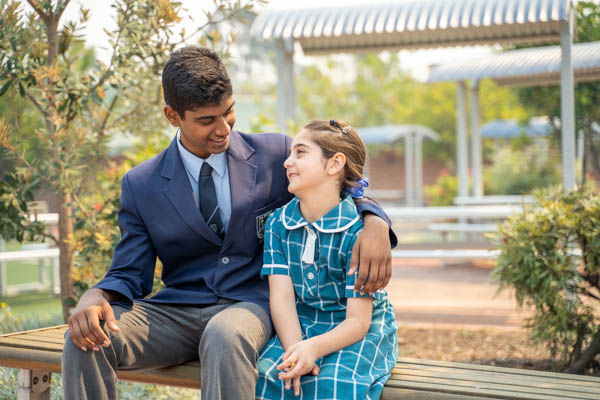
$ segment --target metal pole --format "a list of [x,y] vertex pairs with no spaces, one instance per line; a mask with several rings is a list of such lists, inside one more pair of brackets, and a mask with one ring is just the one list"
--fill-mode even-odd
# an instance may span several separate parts
[[567,2],[567,20],[560,22],[561,67],[561,118],[562,152],[563,186],[565,191],[569,191],[575,188],[575,118],[574,95],[574,78],[572,58],[572,34],[574,25],[573,20],[574,16],[570,2]]
[[464,81],[458,82],[457,101],[457,164],[458,186],[458,196],[467,198],[468,194],[467,168],[468,164],[467,123],[466,100],[466,85]]
[[480,130],[480,112],[479,89],[479,83],[476,79],[472,84],[471,89],[471,141],[472,173],[473,197],[482,197],[484,193],[483,189],[482,168],[482,140]]
[[408,206],[414,206],[414,166],[413,153],[414,149],[413,142],[414,142],[411,134],[405,135],[405,195],[406,199],[405,204]]
[[423,136],[416,134],[415,137],[414,149],[415,149],[415,199],[416,206],[423,206],[423,169],[422,148],[422,144]]
[[279,129],[285,132],[287,128],[287,124],[289,120],[294,120],[295,100],[294,75],[294,60],[293,62],[294,44],[293,39],[276,40],[276,63],[278,79],[277,92],[277,121]]

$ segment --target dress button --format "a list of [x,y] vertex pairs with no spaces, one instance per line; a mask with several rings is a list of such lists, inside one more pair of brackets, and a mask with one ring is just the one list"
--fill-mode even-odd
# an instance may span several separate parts
[[307,274],[308,279],[312,279],[310,280],[314,279],[315,276],[314,273],[310,272]]
[[228,257],[222,257],[221,259],[221,263],[224,264],[228,264],[230,260],[229,259]]

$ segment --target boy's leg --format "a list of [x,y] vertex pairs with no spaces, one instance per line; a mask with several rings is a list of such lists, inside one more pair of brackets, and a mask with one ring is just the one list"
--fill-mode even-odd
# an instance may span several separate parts
[[173,306],[143,302],[134,302],[133,308],[129,309],[118,306],[112,306],[121,332],[115,333],[103,326],[111,342],[110,346],[97,352],[90,350],[84,352],[72,343],[67,331],[63,352],[62,365],[64,399],[116,399],[116,370],[155,368],[171,366],[198,359],[197,349],[202,330],[212,316],[231,304],[219,304],[203,308],[195,307]]
[[269,316],[263,308],[253,303],[245,302],[234,303],[211,318],[204,330],[198,351],[201,362],[202,388],[202,400],[232,399],[247,400],[255,399],[255,388],[258,374],[256,368],[256,364],[260,351],[272,336],[272,326]]

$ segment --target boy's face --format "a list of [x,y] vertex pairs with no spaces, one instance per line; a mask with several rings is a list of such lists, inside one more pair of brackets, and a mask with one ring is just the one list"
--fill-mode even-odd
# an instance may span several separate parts
[[170,106],[165,106],[164,112],[167,118],[173,126],[179,128],[181,141],[184,147],[197,156],[202,158],[206,158],[213,154],[218,154],[227,150],[229,146],[229,135],[235,123],[234,101],[231,95],[218,105],[211,105],[198,107],[192,110],[185,111],[185,117],[183,120],[176,111]]

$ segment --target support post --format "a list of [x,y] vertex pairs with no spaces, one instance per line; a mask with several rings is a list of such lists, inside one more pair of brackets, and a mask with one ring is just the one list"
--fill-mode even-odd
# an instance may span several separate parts
[[276,40],[276,63],[278,80],[277,91],[277,121],[279,129],[284,133],[287,128],[287,124],[288,120],[294,120],[295,102],[294,73],[293,64],[294,42],[292,38]]
[[458,196],[463,197],[468,197],[468,179],[467,172],[468,160],[467,127],[466,93],[466,85],[464,81],[458,82],[457,93],[457,165],[458,187]]
[[50,262],[51,264],[51,293],[55,295],[56,295],[60,294],[61,290],[60,283],[60,277],[59,262],[57,258],[52,258]]
[[574,14],[571,6],[571,2],[567,2],[567,20],[560,22],[561,69],[561,132],[563,183],[564,190],[567,192],[575,188],[575,118],[574,95],[574,78],[572,56],[572,36],[574,23],[573,22]]
[[411,133],[405,136],[405,199],[406,197],[405,204],[408,206],[414,206],[414,151],[413,138]]
[[472,191],[474,197],[482,197],[484,193],[483,187],[482,168],[482,140],[480,130],[480,112],[479,89],[479,82],[474,80],[471,87],[471,144],[472,178]]
[[[466,92],[466,91],[466,83],[463,81],[458,82],[457,99],[457,164],[458,186],[458,197],[468,197],[468,176],[467,171],[468,167],[468,149],[467,126]],[[461,241],[466,241],[466,235],[462,231],[459,235]],[[466,219],[464,217],[459,219],[459,223],[466,223]]]
[[415,200],[416,206],[423,206],[423,172],[422,149],[422,144],[423,136],[418,134],[414,137],[415,169]]
[[18,385],[17,400],[50,400],[50,391],[51,373],[47,371],[38,371],[34,370],[20,369],[18,375]]

